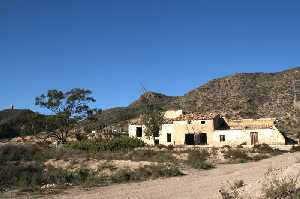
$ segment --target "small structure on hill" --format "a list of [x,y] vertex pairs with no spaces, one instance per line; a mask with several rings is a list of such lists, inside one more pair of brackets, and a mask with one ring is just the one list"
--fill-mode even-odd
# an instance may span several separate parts
[[219,114],[213,113],[185,113],[181,110],[169,111],[165,112],[165,119],[158,136],[154,138],[146,137],[144,133],[146,127],[142,124],[140,119],[132,120],[129,125],[129,136],[141,139],[146,143],[151,145],[155,144],[170,145],[206,145],[211,146],[234,145],[244,144],[251,145],[264,143],[266,144],[281,145],[285,145],[285,139],[284,137],[275,126],[275,118],[250,119],[232,120],[228,120],[224,118]]

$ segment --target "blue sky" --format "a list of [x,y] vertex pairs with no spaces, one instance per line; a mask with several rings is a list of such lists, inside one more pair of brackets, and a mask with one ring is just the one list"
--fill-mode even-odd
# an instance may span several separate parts
[[93,96],[97,99],[96,107],[103,108],[128,105],[141,94],[141,83],[149,90],[160,92],[170,95],[181,95],[213,78],[229,75],[238,72],[273,72],[283,70],[300,65],[299,55],[300,49],[300,1],[263,0],[240,1],[218,0],[102,0],[0,0],[0,72],[1,76],[0,85],[0,110],[13,104],[18,108],[28,108],[41,111],[34,106],[34,98],[50,89],[56,88],[65,90],[75,87],[89,88],[94,92]]

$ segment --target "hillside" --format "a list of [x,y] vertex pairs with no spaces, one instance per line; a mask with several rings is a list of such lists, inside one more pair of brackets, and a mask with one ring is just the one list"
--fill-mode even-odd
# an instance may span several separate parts
[[0,111],[0,139],[4,138],[8,138],[17,137],[15,136],[30,134],[35,133],[41,131],[43,128],[43,120],[44,116],[27,109],[8,109]]
[[[197,111],[200,112],[217,112],[229,118],[247,118],[276,117],[279,121],[277,125],[288,137],[295,138],[300,129],[298,127],[300,124],[300,67],[276,73],[239,73],[229,76],[212,80],[205,84],[188,92],[182,96],[167,96],[163,94],[152,92],[148,92],[141,96],[127,107],[118,107],[105,110],[97,115],[98,120],[92,122],[88,121],[83,123],[86,129],[92,130],[106,126],[110,126],[121,131],[127,131],[128,124],[128,120],[138,117],[142,110],[144,97],[150,99],[158,106],[166,110],[171,109],[182,109],[189,112]],[[32,126],[30,119],[34,116],[33,112],[26,110],[5,110],[0,112],[0,133],[13,132],[18,132],[23,129]]]
[[[297,119],[300,115],[295,106],[295,80],[300,80],[300,67],[276,73],[239,73],[229,76],[212,80],[205,84],[187,93],[183,96],[172,97],[157,93],[152,92],[146,95],[156,99],[158,105],[166,109],[170,109],[181,108],[186,111],[213,112],[218,112],[230,118],[244,118],[275,117],[279,119],[278,127],[290,137],[295,137],[297,127],[299,123]],[[102,114],[98,116],[99,120],[107,124],[116,124],[121,122],[126,129],[127,120],[138,116],[142,107],[141,99],[146,96],[141,96],[138,100],[134,102],[127,107],[117,108],[105,110]]]

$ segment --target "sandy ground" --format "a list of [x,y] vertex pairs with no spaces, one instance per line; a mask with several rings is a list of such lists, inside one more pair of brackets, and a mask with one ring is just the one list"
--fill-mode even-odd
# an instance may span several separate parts
[[218,165],[216,169],[205,171],[188,170],[185,176],[161,179],[137,183],[121,184],[98,188],[87,191],[76,189],[70,189],[64,194],[50,198],[79,199],[109,199],[161,199],[165,198],[172,199],[195,199],[220,198],[218,191],[223,186],[227,185],[227,183],[242,179],[245,183],[245,193],[250,192],[252,198],[259,198],[261,186],[261,182],[264,180],[264,176],[267,171],[271,169],[282,168],[281,174],[286,173],[292,175],[296,175],[300,170],[300,163],[298,163],[300,158],[300,153],[287,153],[285,154],[261,161],[241,164],[222,165]]

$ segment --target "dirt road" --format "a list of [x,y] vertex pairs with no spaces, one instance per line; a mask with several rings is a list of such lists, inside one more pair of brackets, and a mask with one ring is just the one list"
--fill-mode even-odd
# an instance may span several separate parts
[[296,173],[300,171],[300,163],[298,163],[300,158],[300,153],[287,153],[282,155],[256,162],[240,164],[224,165],[219,165],[216,169],[205,171],[201,171],[189,170],[185,176],[154,180],[145,182],[124,184],[98,188],[88,191],[69,189],[67,194],[57,196],[54,198],[75,199],[97,199],[101,198],[110,199],[162,199],[166,198],[171,199],[196,199],[219,198],[218,190],[228,182],[241,179],[245,182],[246,186],[245,188],[247,192],[251,192],[252,198],[257,198],[260,193],[261,183],[264,178],[264,174],[271,168],[283,168],[283,170],[294,175]]

